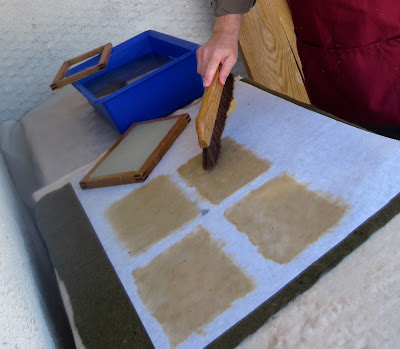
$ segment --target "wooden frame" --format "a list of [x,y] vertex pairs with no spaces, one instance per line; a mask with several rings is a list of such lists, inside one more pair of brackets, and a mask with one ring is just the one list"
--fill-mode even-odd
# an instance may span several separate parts
[[[191,119],[188,113],[180,115],[174,116],[148,121],[133,124],[99,161],[80,182],[81,189],[88,189],[126,184],[144,182],[161,159],[186,127]],[[176,122],[171,128],[166,135],[150,155],[138,171],[134,171],[101,176],[92,178],[91,176],[94,172],[103,162],[119,145],[128,134],[138,125],[153,123],[174,118],[178,120]]]
[[[112,48],[112,44],[108,43],[104,45],[76,57],[70,59],[64,62],[59,70],[50,86],[52,90],[55,90],[77,81],[91,75],[96,73],[106,68],[108,63],[109,58],[111,54]],[[76,73],[70,76],[66,77],[66,75],[71,66],[77,63],[84,61],[89,58],[93,57],[101,54],[100,59],[97,65],[88,68],[82,71]]]

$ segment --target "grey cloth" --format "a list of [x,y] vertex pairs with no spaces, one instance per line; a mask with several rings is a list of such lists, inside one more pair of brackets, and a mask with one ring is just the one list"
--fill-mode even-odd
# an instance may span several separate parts
[[[138,348],[143,349],[154,348],[114,269],[105,252],[71,185],[69,184],[60,189],[50,193],[37,202],[35,209],[38,225],[46,242],[53,264],[65,286],[73,312],[75,326],[85,348],[90,349],[114,348],[123,349]],[[60,348],[71,348],[71,346],[60,346]]]
[[215,17],[218,17],[229,14],[242,14],[248,12],[255,4],[257,0],[213,0],[212,5]]
[[[25,208],[16,191],[0,151],[0,244],[1,248],[0,259],[0,327],[2,348],[75,348],[73,337],[67,316],[63,305],[54,270],[41,234],[37,229],[34,221]],[[28,172],[25,177],[30,177]]]

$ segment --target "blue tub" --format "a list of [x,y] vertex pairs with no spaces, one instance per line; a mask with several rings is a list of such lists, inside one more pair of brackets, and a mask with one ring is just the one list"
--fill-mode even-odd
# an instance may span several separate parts
[[[106,69],[93,75],[73,83],[74,87],[84,95],[92,106],[103,116],[116,126],[121,134],[130,127],[132,123],[160,118],[166,116],[196,99],[202,96],[204,91],[202,78],[197,74],[196,50],[200,45],[154,31],[147,31],[113,48],[108,64]],[[73,74],[97,63],[98,57],[94,57],[69,70],[68,75]]]

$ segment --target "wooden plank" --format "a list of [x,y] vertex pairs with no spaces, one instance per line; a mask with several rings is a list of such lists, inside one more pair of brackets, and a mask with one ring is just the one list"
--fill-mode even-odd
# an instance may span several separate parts
[[301,61],[297,49],[296,36],[293,22],[289,5],[287,0],[271,0],[275,8],[275,10],[282,24],[287,38],[293,54],[300,72],[304,82],[304,74],[303,74]]
[[212,84],[209,87],[205,89],[199,113],[196,119],[196,128],[198,136],[199,146],[203,149],[208,148],[210,144],[219,107],[224,86],[219,83],[219,68],[215,73]]
[[288,5],[282,4],[282,0],[259,0],[253,9],[243,17],[239,41],[241,54],[248,74],[253,80],[270,89],[282,93],[302,102],[310,104],[308,96],[305,89],[301,70],[297,63],[296,57],[298,57],[295,44],[294,29],[290,24],[291,20],[288,16]]

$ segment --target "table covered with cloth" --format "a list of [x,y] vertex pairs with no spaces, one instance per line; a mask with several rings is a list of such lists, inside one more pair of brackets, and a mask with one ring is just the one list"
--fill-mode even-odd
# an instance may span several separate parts
[[[154,346],[137,312],[133,306],[73,187],[68,181],[91,168],[94,161],[118,139],[119,135],[111,126],[93,112],[90,105],[71,86],[60,91],[26,116],[18,123],[9,123],[7,134],[24,132],[24,141],[19,140],[14,150],[3,145],[2,149],[16,185],[27,205],[34,210],[39,228],[48,248],[55,269],[77,346],[83,346],[87,348],[134,347],[142,348]],[[275,294],[213,341],[207,346],[224,348],[239,346],[244,348],[344,346],[359,347],[385,345],[389,347],[398,342],[400,317],[400,276],[397,272],[400,266],[400,195],[396,194],[365,220],[344,239],[289,282]],[[20,174],[20,162],[15,155],[15,149],[25,149],[26,156],[32,160],[24,164],[32,174],[30,183],[26,183]],[[283,96],[279,96],[282,105],[295,103]],[[315,109],[321,118],[332,117]]]

